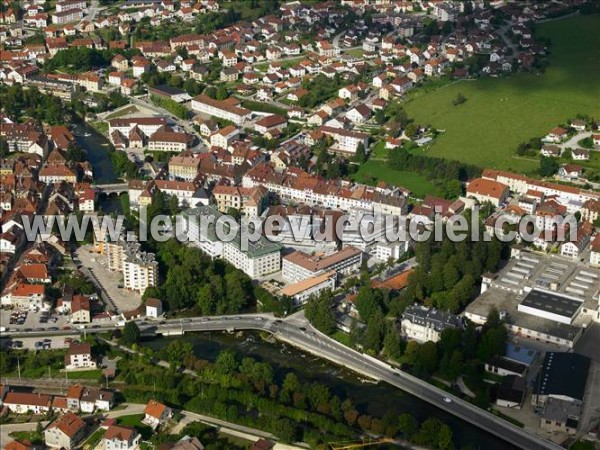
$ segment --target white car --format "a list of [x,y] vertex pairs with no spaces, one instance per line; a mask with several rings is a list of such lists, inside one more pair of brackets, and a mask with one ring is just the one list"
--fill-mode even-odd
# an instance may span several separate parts
[[447,403],[451,403],[452,401],[453,400],[448,397],[443,397],[443,401]]

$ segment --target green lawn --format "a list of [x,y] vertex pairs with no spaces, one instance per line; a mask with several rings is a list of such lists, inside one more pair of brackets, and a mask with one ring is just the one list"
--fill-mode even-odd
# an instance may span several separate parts
[[242,106],[253,111],[264,112],[266,113],[277,114],[285,117],[287,115],[287,111],[284,109],[271,104],[257,101],[249,100],[242,100]]
[[359,171],[355,174],[354,179],[359,182],[367,184],[376,184],[376,182],[381,180],[393,185],[407,188],[411,190],[415,196],[421,198],[428,194],[434,193],[435,188],[431,182],[424,176],[417,173],[402,171],[398,171],[390,168],[385,161],[375,160],[370,160],[360,166]]
[[142,419],[144,418],[144,414],[136,414],[132,415],[122,416],[117,419],[118,424],[123,426],[132,427],[136,429],[140,434],[144,440],[148,439],[152,436],[153,432],[149,426],[142,423]]
[[[427,153],[482,166],[530,172],[538,167],[538,162],[515,157],[515,150],[518,144],[537,136],[541,136],[554,127],[579,113],[600,117],[600,84],[598,80],[600,65],[597,31],[600,26],[600,15],[589,15],[554,21],[538,25],[539,34],[552,40],[551,53],[546,73],[540,75],[523,73],[503,78],[484,78],[474,81],[464,81],[452,84],[432,92],[415,92],[405,105],[408,114],[420,123],[429,124],[445,131]],[[454,107],[451,101],[461,92],[468,100],[463,104]]]
[[102,372],[99,368],[94,370],[76,371],[71,371],[67,372],[67,378],[72,379],[86,379],[97,380],[102,376]]
[[350,335],[344,331],[338,330],[331,335],[332,338],[341,343],[345,345],[350,347],[351,346]]
[[106,430],[100,428],[94,432],[84,443],[83,448],[86,449],[91,450],[95,448],[100,442],[104,436]]
[[140,111],[138,109],[135,105],[130,105],[120,110],[107,115],[104,120],[108,120],[122,117],[129,114],[133,114]]

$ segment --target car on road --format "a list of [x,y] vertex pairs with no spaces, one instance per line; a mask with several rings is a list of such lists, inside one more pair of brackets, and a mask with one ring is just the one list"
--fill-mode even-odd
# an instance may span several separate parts
[[96,329],[100,328],[100,325],[94,325],[90,328]]
[[261,321],[264,319],[261,317],[255,317],[255,320],[257,321]]
[[300,330],[304,332],[306,331],[306,328],[304,327],[299,327]]
[[48,330],[51,331],[57,331],[60,329],[57,327],[49,327]]
[[448,398],[450,397],[445,396],[444,398],[443,396],[443,401],[446,403],[452,403],[452,399]]

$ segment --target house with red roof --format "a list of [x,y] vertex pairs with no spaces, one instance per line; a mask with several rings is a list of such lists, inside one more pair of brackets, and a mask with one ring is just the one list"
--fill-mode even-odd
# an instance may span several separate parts
[[470,182],[467,188],[467,196],[475,198],[479,203],[491,202],[494,206],[498,206],[505,201],[509,193],[509,187],[503,183],[483,178],[477,178]]
[[167,406],[151,398],[148,402],[144,411],[144,419],[141,421],[145,424],[148,425],[154,429],[158,428],[159,426],[163,424],[172,417],[172,410]]
[[135,450],[139,445],[141,437],[137,431],[133,428],[114,425],[110,425],[107,430],[101,443],[104,449],[105,450]]
[[69,450],[75,447],[78,442],[80,442],[85,435],[85,424],[81,418],[80,418],[72,412],[67,412],[52,422],[44,431],[44,438],[45,442],[48,447]]

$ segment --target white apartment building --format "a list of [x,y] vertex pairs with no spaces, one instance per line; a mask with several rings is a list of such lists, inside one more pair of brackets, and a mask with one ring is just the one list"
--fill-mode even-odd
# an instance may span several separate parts
[[242,248],[240,241],[240,230],[238,226],[237,236],[229,242],[218,238],[216,230],[217,222],[223,215],[213,206],[203,206],[185,211],[183,215],[188,240],[192,242],[207,254],[214,258],[221,257],[253,278],[259,278],[281,270],[281,245],[270,241],[263,237],[256,242],[247,242],[247,248]]
[[192,99],[191,104],[191,109],[206,115],[228,120],[239,126],[244,124],[251,117],[251,111],[245,108],[239,107],[239,101],[233,99],[229,99],[221,101],[215,100],[205,95],[201,94]]
[[285,280],[292,282],[299,282],[312,277],[324,271],[332,271],[343,274],[350,274],[359,270],[362,263],[363,252],[355,247],[349,246],[339,251],[326,256],[320,255],[309,255],[300,251],[296,251],[283,257],[282,268],[282,275]]
[[63,24],[76,21],[83,19],[84,13],[82,9],[74,8],[76,9],[71,9],[60,12],[57,12],[52,15],[52,22],[55,24]]
[[223,256],[223,242],[217,238],[215,230],[215,222],[221,215],[215,206],[202,206],[195,208],[186,210],[182,214],[184,218],[187,239],[192,242],[204,252],[212,258],[219,258]]
[[143,294],[147,288],[156,285],[158,278],[158,264],[152,253],[140,252],[131,252],[123,262],[123,266],[124,288],[130,290]]
[[107,258],[107,265],[109,270],[123,273],[124,281],[123,285],[125,289],[131,290],[142,294],[147,287],[155,286],[158,281],[158,263],[155,259],[154,254],[141,251],[139,242],[127,242],[122,236],[117,242],[105,241],[103,247],[103,251]]
[[232,241],[225,243],[223,247],[223,258],[252,278],[261,278],[271,273],[278,272],[281,268],[281,245],[276,243],[271,242],[262,236],[257,242],[248,242],[248,249],[242,249],[240,244],[239,236]]
[[84,10],[87,5],[85,0],[64,0],[56,3],[55,7],[57,12],[61,13],[62,12],[74,9],[79,9]]
[[325,126],[321,126],[318,130],[326,135],[331,136],[335,142],[331,149],[339,152],[352,154],[356,153],[358,146],[362,143],[365,149],[368,149],[368,144],[369,134]]

